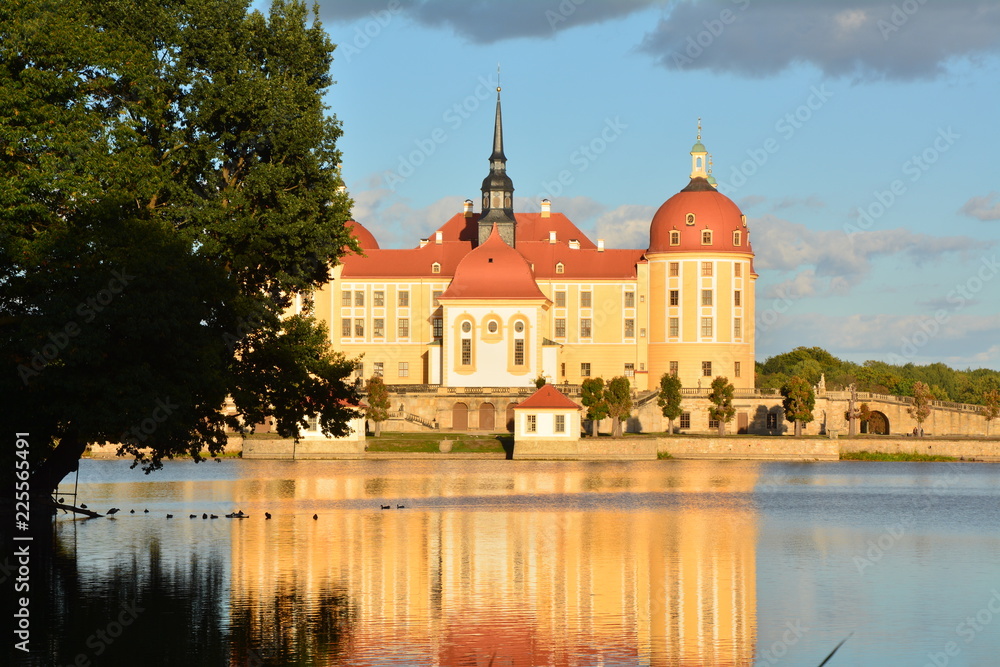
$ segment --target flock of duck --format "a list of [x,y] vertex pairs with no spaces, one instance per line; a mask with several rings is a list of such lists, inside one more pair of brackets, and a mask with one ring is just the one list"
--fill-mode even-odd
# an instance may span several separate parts
[[[233,519],[244,519],[249,518],[250,514],[245,514],[241,509],[223,516],[226,518]],[[206,520],[209,519],[219,519],[218,515],[206,513],[202,513],[201,518]],[[120,508],[112,507],[106,513],[107,516],[113,516],[121,511]],[[391,505],[380,505],[380,509],[385,510],[392,509]],[[265,520],[269,520],[273,516],[268,512],[264,513]],[[198,518],[198,514],[189,514],[189,519],[194,519]],[[405,505],[397,504],[395,509],[405,509]],[[175,515],[167,513],[165,518],[169,519],[173,519]],[[80,509],[88,509],[87,504],[81,504]],[[318,520],[318,514],[313,514],[312,519]],[[149,510],[144,508],[143,513],[148,514]],[[135,514],[136,512],[133,508],[129,514]]]

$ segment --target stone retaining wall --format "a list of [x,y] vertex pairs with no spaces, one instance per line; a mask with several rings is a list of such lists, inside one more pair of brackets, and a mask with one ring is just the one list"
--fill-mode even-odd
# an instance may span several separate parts
[[555,440],[517,440],[514,446],[513,458],[521,460],[614,460],[618,461],[631,460],[657,460],[657,439],[613,439],[601,438],[565,441]]

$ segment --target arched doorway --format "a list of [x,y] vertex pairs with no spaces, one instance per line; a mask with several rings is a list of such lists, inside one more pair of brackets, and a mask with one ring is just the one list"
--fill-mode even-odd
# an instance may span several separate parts
[[452,418],[452,430],[468,430],[468,405],[462,402],[454,403]]
[[889,435],[890,431],[889,421],[884,413],[877,411],[871,411],[868,420],[863,426],[868,428],[863,428],[862,432],[879,435]]
[[518,404],[517,402],[513,402],[507,405],[506,412],[506,430],[510,433],[514,432],[515,421],[514,423],[515,416],[514,409]]
[[495,406],[491,403],[484,403],[480,405],[479,412],[479,426],[480,430],[491,432],[495,429],[495,417],[496,411]]

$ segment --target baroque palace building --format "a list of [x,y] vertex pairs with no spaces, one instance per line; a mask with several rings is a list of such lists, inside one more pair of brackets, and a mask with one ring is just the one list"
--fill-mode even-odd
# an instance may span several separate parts
[[532,386],[540,375],[551,383],[577,385],[589,377],[627,376],[636,391],[656,389],[663,373],[676,373],[685,388],[707,387],[715,376],[726,376],[739,389],[754,388],[754,258],[745,216],[729,198],[718,192],[709,170],[708,153],[699,136],[691,152],[690,182],[662,205],[652,218],[647,249],[611,249],[600,239],[595,243],[545,199],[538,214],[513,212],[514,186],[506,171],[499,87],[490,170],[482,184],[481,212],[475,213],[472,200],[414,249],[381,249],[373,235],[358,222],[349,222],[364,254],[346,256],[334,270],[331,282],[314,295],[317,315],[328,323],[334,348],[359,361],[357,376],[382,375],[386,384],[457,388],[504,388]]

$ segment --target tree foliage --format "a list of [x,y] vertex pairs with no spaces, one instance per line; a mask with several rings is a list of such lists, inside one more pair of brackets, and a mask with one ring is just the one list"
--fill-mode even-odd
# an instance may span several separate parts
[[597,437],[598,433],[598,422],[608,416],[608,405],[605,399],[605,390],[603,378],[597,377],[584,380],[581,387],[581,401],[587,409],[586,418],[592,422],[592,436]]
[[916,382],[913,386],[913,396],[914,402],[912,406],[907,408],[907,413],[914,418],[919,428],[922,424],[931,413],[931,403],[935,398],[930,389],[924,382]]
[[907,396],[913,396],[913,385],[919,381],[927,385],[938,400],[982,405],[986,391],[1000,390],[1000,371],[985,369],[955,370],[942,363],[923,365],[908,364],[896,365],[878,361],[868,361],[861,365],[835,358],[827,351],[817,347],[798,347],[791,351],[770,358],[757,364],[757,387],[764,389],[780,389],[790,377],[797,375],[815,386],[821,374],[825,375],[827,388],[831,390],[845,391],[854,383],[859,391]]
[[813,421],[814,417],[812,410],[815,406],[815,394],[811,385],[803,378],[793,375],[782,388],[783,406],[786,420],[794,423],[796,437],[802,435],[802,425]]
[[669,432],[673,434],[673,423],[682,413],[682,407],[681,380],[675,375],[670,373],[666,373],[661,376],[660,383],[660,387],[657,401],[663,416],[669,420]]
[[[334,435],[344,435],[353,412],[340,401],[353,398],[349,361],[330,350],[326,328],[309,316],[285,317],[296,293],[307,293],[328,281],[329,268],[346,249],[358,249],[344,226],[351,206],[338,173],[340,124],[327,114],[321,98],[329,86],[333,45],[301,1],[275,0],[268,16],[248,11],[249,0],[21,0],[0,5],[0,226],[0,388],[14,414],[29,415],[36,491],[43,494],[73,468],[87,443],[118,442],[150,471],[165,457],[221,451],[227,430],[274,417],[279,434],[293,437],[318,412],[323,430]],[[222,416],[227,395],[235,400],[235,414]]]
[[989,435],[989,429],[990,423],[1000,415],[1000,391],[994,390],[986,392],[985,391],[983,405],[981,413],[986,422],[987,430],[986,434]]
[[381,433],[381,423],[385,421],[388,417],[390,402],[389,394],[386,386],[381,376],[377,375],[373,375],[367,382],[365,390],[367,395],[367,406],[365,409],[365,414],[367,419],[373,422],[374,426],[374,433],[375,437],[380,437]]
[[733,402],[735,389],[725,376],[717,376],[712,383],[708,399],[712,405],[709,409],[709,418],[719,422],[719,436],[725,435],[725,425],[732,420],[736,412]]
[[604,398],[607,405],[608,414],[612,419],[612,437],[622,437],[622,422],[629,418],[633,405],[630,382],[625,376],[618,376],[609,381],[604,392]]

